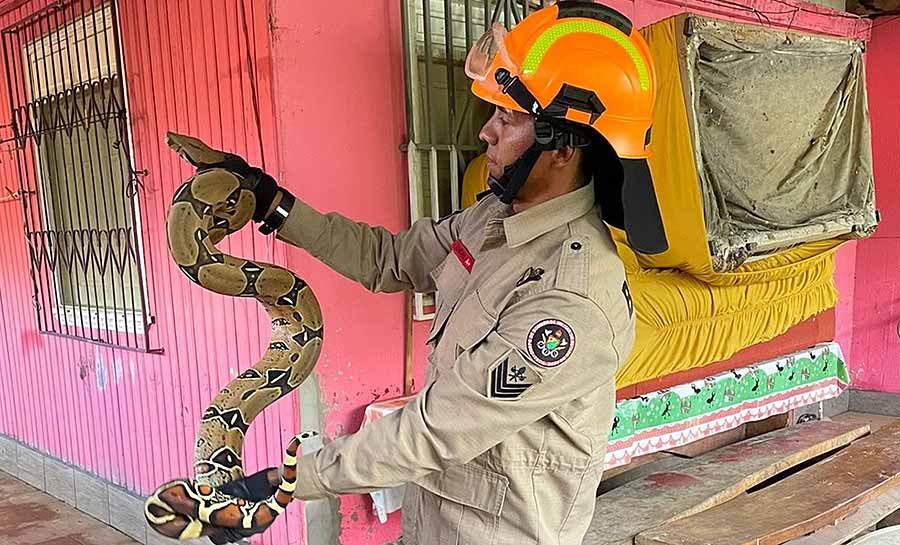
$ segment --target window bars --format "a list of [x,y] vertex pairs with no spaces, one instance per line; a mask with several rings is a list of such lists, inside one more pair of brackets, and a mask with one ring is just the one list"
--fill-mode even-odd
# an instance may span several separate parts
[[42,333],[70,337],[131,350],[152,352],[147,331],[153,321],[149,313],[143,261],[136,172],[132,168],[129,130],[115,2],[107,0],[69,0],[52,3],[1,31],[13,135],[1,142],[15,144],[32,284],[38,327]]
[[[463,70],[467,52],[480,35],[497,21],[509,29],[533,11],[552,3],[548,0],[402,0],[404,43],[408,138],[407,143],[411,221],[426,217],[439,218],[460,208],[461,178],[469,162],[483,152],[486,146],[478,140],[478,131],[494,109],[475,98],[469,90],[470,83]],[[415,294],[414,320],[426,320],[433,316],[431,295]]]

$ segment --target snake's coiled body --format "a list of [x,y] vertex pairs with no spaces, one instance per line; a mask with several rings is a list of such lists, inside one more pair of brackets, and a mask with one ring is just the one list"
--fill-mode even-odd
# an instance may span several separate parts
[[245,435],[252,421],[262,410],[300,385],[311,372],[318,358],[323,338],[321,311],[313,292],[301,278],[279,266],[237,258],[222,252],[215,247],[224,237],[239,230],[251,220],[256,203],[250,182],[228,170],[212,166],[227,160],[230,156],[210,148],[198,140],[169,133],[168,144],[196,167],[199,171],[177,190],[168,213],[167,231],[170,253],[179,267],[192,281],[209,290],[226,296],[253,297],[262,304],[272,322],[272,336],[268,348],[259,362],[236,377],[218,394],[203,414],[195,445],[194,480],[175,480],[162,485],[145,503],[145,515],[152,528],[169,538],[190,539],[214,533],[217,527],[258,530],[269,526],[291,501],[296,475],[296,455],[300,442],[313,434],[296,436],[287,447],[280,487],[273,496],[258,502],[227,496],[216,488],[243,476],[242,449]]

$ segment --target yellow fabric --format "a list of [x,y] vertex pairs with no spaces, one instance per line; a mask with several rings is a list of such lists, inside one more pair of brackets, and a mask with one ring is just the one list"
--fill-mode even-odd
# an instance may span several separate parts
[[675,18],[670,18],[640,30],[649,46],[656,68],[658,90],[653,119],[651,148],[653,152],[648,161],[669,245],[667,252],[652,256],[639,255],[638,260],[644,268],[673,268],[696,274],[705,274],[713,271],[708,249],[701,194],[694,158],[694,149],[689,128],[676,44],[678,33]]
[[481,154],[470,162],[465,171],[463,181],[461,199],[461,207],[467,208],[475,204],[477,195],[487,189],[487,181],[488,175],[486,154]]
[[719,284],[711,284],[682,271],[641,269],[631,249],[617,241],[618,250],[623,259],[636,313],[636,332],[634,350],[617,374],[617,384],[620,388],[728,359],[741,349],[770,340],[796,324],[834,306],[837,300],[837,293],[833,283],[834,253],[840,242],[827,241],[806,245],[780,255],[746,265],[733,273],[718,275]]

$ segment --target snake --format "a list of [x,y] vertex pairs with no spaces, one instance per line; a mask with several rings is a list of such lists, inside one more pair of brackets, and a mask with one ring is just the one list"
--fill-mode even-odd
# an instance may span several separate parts
[[244,439],[251,423],[265,408],[297,388],[314,369],[323,341],[323,324],[320,306],[310,286],[294,273],[280,266],[232,256],[216,248],[218,243],[250,222],[256,205],[252,180],[221,166],[243,160],[237,156],[211,148],[197,138],[168,132],[166,143],[197,170],[176,190],[168,211],[166,224],[169,253],[177,266],[192,282],[212,292],[226,296],[254,298],[261,304],[271,321],[272,331],[269,344],[259,361],[229,382],[210,403],[201,417],[194,447],[194,477],[171,480],[160,486],[144,503],[144,515],[150,527],[166,537],[186,540],[213,535],[223,527],[255,533],[266,529],[291,502],[296,484],[297,453],[302,442],[315,436],[315,432],[303,433],[292,438],[286,448],[278,487],[270,497],[257,501],[231,496],[219,490],[221,486],[244,477],[242,454]]

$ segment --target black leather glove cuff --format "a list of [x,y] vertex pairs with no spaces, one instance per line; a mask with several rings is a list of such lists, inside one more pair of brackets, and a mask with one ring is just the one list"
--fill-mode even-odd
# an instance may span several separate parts
[[284,189],[279,189],[281,196],[278,206],[269,215],[265,217],[259,228],[260,234],[268,235],[276,231],[282,226],[289,215],[295,203],[295,198],[291,193]]
[[206,165],[198,170],[201,171],[216,168],[222,168],[243,177],[251,183],[256,200],[254,213],[252,219],[257,223],[263,221],[277,194],[279,189],[278,185],[274,178],[259,168],[248,165],[244,159],[235,155],[228,154],[225,160],[219,163]]
[[256,200],[253,221],[260,222],[264,220],[279,190],[277,182],[268,174],[258,168],[251,168],[252,172],[246,178],[255,183],[253,190]]
[[218,528],[216,532],[208,536],[210,541],[215,545],[224,545],[233,543],[237,545],[240,541],[253,535],[252,533],[246,533],[236,529],[222,528]]
[[242,498],[258,502],[266,499],[273,495],[278,489],[278,484],[272,482],[278,474],[278,468],[272,467],[258,472],[244,478],[229,482],[219,488],[220,491],[228,495]]

